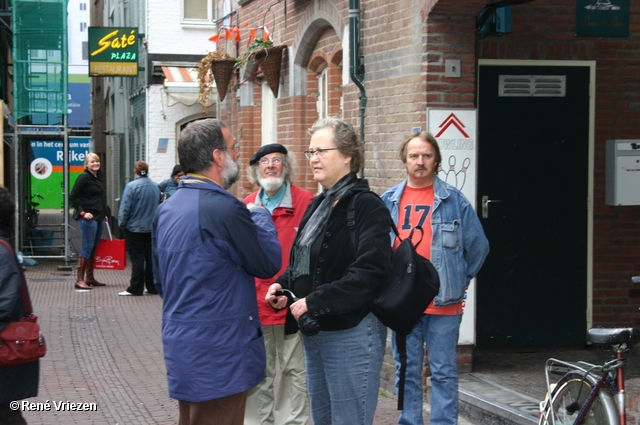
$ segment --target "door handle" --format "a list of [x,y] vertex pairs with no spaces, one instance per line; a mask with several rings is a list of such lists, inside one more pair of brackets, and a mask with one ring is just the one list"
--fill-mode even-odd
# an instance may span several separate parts
[[482,199],[482,218],[488,218],[489,208],[489,203],[501,202],[501,200],[494,200],[488,199],[488,196],[483,196]]

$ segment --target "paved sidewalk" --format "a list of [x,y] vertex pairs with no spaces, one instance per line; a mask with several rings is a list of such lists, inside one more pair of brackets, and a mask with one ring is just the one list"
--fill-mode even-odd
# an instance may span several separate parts
[[[74,290],[72,273],[58,271],[57,266],[65,263],[40,261],[38,265],[27,268],[26,274],[35,310],[48,346],[47,355],[41,361],[41,380],[38,398],[26,401],[52,404],[51,411],[26,411],[24,415],[29,424],[177,424],[177,403],[168,397],[160,334],[161,300],[159,296],[119,297],[117,293],[127,288],[130,270],[118,271],[96,270],[95,274],[98,280],[105,282],[108,286],[85,291]],[[95,403],[95,411],[72,412],[55,410],[54,403]]]
[[[26,274],[35,310],[48,344],[48,353],[41,361],[41,380],[38,397],[26,400],[31,403],[42,403],[38,409],[23,412],[28,424],[78,424],[113,425],[176,424],[178,417],[177,402],[168,396],[160,332],[162,299],[155,294],[138,297],[121,297],[116,294],[127,289],[130,271],[96,270],[95,274],[98,280],[108,285],[86,291],[74,290],[74,273],[58,271],[57,266],[64,262],[39,260],[39,264],[27,268]],[[396,400],[380,395],[374,424],[389,425],[397,423]],[[91,411],[68,411],[69,403],[90,403]],[[460,424],[470,424],[462,419]],[[60,404],[68,410],[60,410]],[[51,408],[46,411],[47,402]]]

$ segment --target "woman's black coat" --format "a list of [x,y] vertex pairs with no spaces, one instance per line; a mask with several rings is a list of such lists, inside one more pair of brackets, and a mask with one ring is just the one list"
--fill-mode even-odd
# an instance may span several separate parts
[[[367,180],[358,180],[338,201],[332,210],[324,230],[311,247],[310,275],[301,276],[293,282],[289,282],[289,268],[275,281],[285,288],[292,290],[298,298],[305,298],[310,317],[319,319],[321,330],[343,330],[357,326],[370,311],[367,305],[380,293],[390,276],[392,251],[389,237],[391,218],[387,208],[376,193],[370,192]],[[355,224],[354,229],[357,248],[351,242],[350,230],[347,226],[347,212],[350,197],[361,192],[369,192],[359,196],[355,209]],[[324,199],[324,194],[314,198],[302,219],[296,240],[312,214]],[[293,317],[288,314],[287,333],[294,329]]]
[[[0,330],[4,329],[9,321],[16,321],[25,316],[25,307],[20,295],[20,277],[23,273],[16,263],[16,259],[12,252],[8,251],[4,245],[0,243]],[[0,368],[0,404],[37,396],[39,380],[39,360],[34,362],[14,367]],[[6,240],[4,232],[0,230],[0,238]]]

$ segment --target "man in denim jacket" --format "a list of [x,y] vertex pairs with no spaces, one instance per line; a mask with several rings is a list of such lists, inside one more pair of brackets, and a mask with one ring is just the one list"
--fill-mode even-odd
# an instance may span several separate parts
[[[407,169],[408,179],[384,192],[382,199],[388,208],[402,238],[408,237],[412,227],[422,227],[424,231],[423,241],[416,249],[422,255],[431,260],[438,272],[441,286],[438,294],[426,310],[422,318],[407,337],[407,369],[404,399],[404,410],[400,413],[399,424],[423,424],[421,371],[424,360],[424,347],[426,343],[431,374],[432,391],[430,420],[431,424],[456,424],[458,416],[458,382],[456,349],[462,315],[463,300],[468,283],[479,271],[489,251],[489,245],[477,215],[466,197],[456,188],[444,182],[436,176],[441,160],[440,150],[434,137],[429,132],[413,133],[400,147],[400,158]],[[397,372],[399,369],[399,358],[396,348],[394,331],[393,338],[394,355]],[[400,243],[391,232],[393,247]]]

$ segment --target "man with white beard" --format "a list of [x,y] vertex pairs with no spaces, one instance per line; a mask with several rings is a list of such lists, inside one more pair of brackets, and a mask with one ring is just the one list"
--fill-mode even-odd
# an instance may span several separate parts
[[235,425],[243,422],[247,392],[265,378],[265,348],[258,316],[254,279],[271,277],[280,269],[282,254],[270,211],[260,206],[249,208],[226,190],[239,178],[239,148],[230,130],[218,119],[206,119],[189,123],[182,132],[177,148],[180,163],[186,175],[180,180],[179,190],[157,208],[152,227],[152,243],[154,283],[163,300],[162,321],[162,338],[170,397],[178,400],[180,425]]
[[[276,228],[282,251],[282,269],[270,279],[255,278],[259,317],[263,329],[265,346],[267,355],[266,370],[266,378],[255,387],[249,391],[245,411],[244,425],[278,424],[289,425],[297,424],[305,425],[309,418],[309,404],[306,388],[306,378],[303,347],[299,332],[286,334],[284,325],[288,308],[276,311],[264,300],[269,287],[286,269],[289,263],[289,253],[297,232],[300,221],[313,196],[311,192],[297,187],[291,184],[293,172],[293,159],[283,145],[275,143],[262,146],[251,158],[247,172],[250,181],[260,186],[259,190],[246,197],[243,202],[248,205],[262,205],[270,211]],[[277,394],[274,401],[274,381],[276,369],[276,363],[278,359],[281,373]]]

